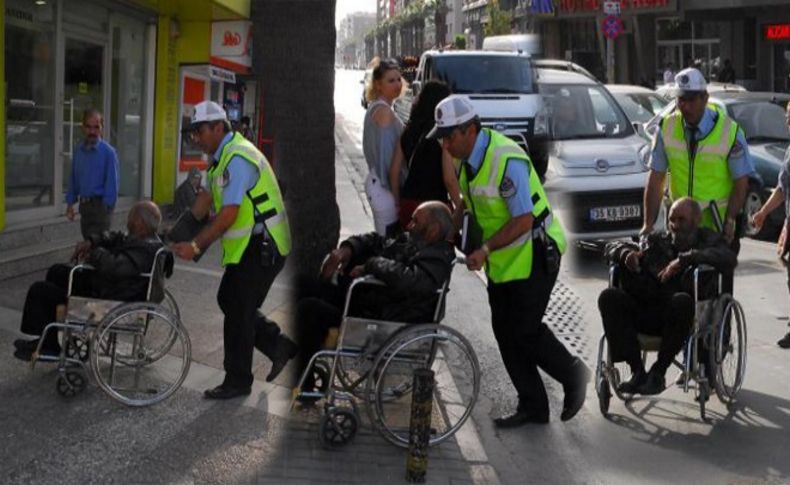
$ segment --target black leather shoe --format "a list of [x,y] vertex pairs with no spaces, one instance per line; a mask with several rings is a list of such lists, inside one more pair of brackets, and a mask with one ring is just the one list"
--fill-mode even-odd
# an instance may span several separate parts
[[623,382],[619,385],[617,389],[620,393],[624,394],[628,394],[632,395],[637,393],[640,386],[644,384],[647,378],[647,373],[643,370],[637,373],[636,373],[627,381]]
[[18,350],[31,350],[29,351],[35,350],[38,344],[39,339],[26,340],[27,339],[16,339],[13,343],[14,347]]
[[214,388],[204,391],[204,397],[208,399],[215,399],[220,400],[231,399],[236,397],[249,395],[251,392],[251,387],[233,387],[221,385]]
[[269,382],[273,381],[281,372],[287,364],[289,360],[297,355],[298,351],[298,347],[294,342],[284,335],[280,334],[278,337],[278,341],[277,346],[271,358],[272,362],[272,366],[270,372],[266,377],[266,381]]
[[565,393],[562,412],[560,417],[562,421],[567,421],[573,418],[583,406],[586,396],[587,384],[591,376],[591,372],[583,362],[579,358],[575,358],[573,366],[574,377],[572,387],[565,389]]
[[510,416],[495,418],[494,421],[495,425],[500,428],[513,428],[522,426],[528,424],[547,424],[549,421],[549,417],[547,413],[546,415],[520,410]]
[[790,333],[787,333],[783,338],[778,341],[777,340],[777,345],[784,349],[790,348]]
[[643,395],[655,395],[659,394],[665,390],[665,380],[664,375],[654,371],[651,369],[644,384],[638,388],[638,392]]
[[18,359],[27,362],[31,362],[32,358],[33,349],[17,348],[13,355]]

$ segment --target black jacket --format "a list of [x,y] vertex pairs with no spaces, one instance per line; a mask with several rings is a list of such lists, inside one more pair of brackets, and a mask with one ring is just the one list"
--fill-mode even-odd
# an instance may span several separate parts
[[150,273],[157,251],[164,245],[158,237],[154,237],[144,240],[118,232],[106,232],[100,235],[92,235],[90,239],[92,248],[86,262],[96,269],[90,281],[93,295],[98,298],[126,301],[136,301],[145,300],[148,283],[148,279],[138,276],[142,273]]
[[[696,233],[695,242],[689,251],[679,252],[672,242],[671,236],[668,232],[651,234],[647,239],[644,256],[640,259],[640,271],[635,273],[629,270],[625,264],[625,259],[630,252],[639,251],[639,246],[633,243],[619,241],[607,244],[605,255],[610,264],[619,264],[620,268],[621,287],[630,294],[639,300],[648,303],[660,303],[676,292],[690,293],[694,290],[691,275],[686,269],[701,264],[711,265],[724,275],[731,274],[737,264],[737,256],[719,233],[707,228],[700,228]],[[658,274],[677,257],[685,269],[663,284],[659,281]],[[702,282],[707,287],[716,281]]]
[[455,257],[454,248],[450,242],[443,241],[428,245],[411,239],[407,233],[392,239],[385,239],[376,232],[363,235],[353,236],[340,245],[351,248],[352,258],[348,266],[349,270],[355,266],[364,264],[365,272],[384,282],[387,287],[368,287],[355,295],[352,314],[379,319],[407,322],[428,322],[432,321],[437,301],[437,292],[450,278]]

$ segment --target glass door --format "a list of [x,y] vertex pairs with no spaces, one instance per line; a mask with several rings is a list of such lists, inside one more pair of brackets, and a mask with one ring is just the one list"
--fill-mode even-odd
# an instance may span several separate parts
[[[73,155],[78,149],[83,137],[81,126],[83,112],[88,109],[104,110],[105,72],[105,57],[106,45],[92,41],[66,36],[64,48],[63,121],[62,125],[63,133],[63,150],[62,154],[63,164],[63,189],[65,194],[68,189],[70,181]],[[107,130],[106,119],[104,125]]]

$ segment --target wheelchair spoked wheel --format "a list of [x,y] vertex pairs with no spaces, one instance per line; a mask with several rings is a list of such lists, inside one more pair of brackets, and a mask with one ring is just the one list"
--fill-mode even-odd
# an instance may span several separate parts
[[331,449],[337,448],[345,445],[352,441],[357,432],[359,424],[359,419],[356,412],[353,409],[341,407],[329,407],[321,418],[319,426],[319,439],[324,448]]
[[[122,304],[105,317],[94,331],[90,355],[91,368],[97,383],[104,392],[121,403],[131,406],[147,406],[164,400],[180,387],[187,375],[191,360],[191,344],[188,335],[174,314],[163,306],[144,302]],[[156,360],[152,359],[152,349],[161,349],[166,346],[169,352]]]
[[361,399],[365,398],[366,381],[369,375],[372,364],[372,357],[365,355],[355,357],[337,356],[336,374],[337,380],[344,391],[350,393],[356,397]]
[[82,372],[76,371],[65,371],[56,379],[56,390],[61,397],[68,398],[73,397],[82,392],[87,387],[87,378]]
[[731,295],[723,295],[718,303],[723,309],[720,319],[713,330],[709,355],[709,374],[714,389],[721,402],[727,405],[732,404],[743,383],[746,366],[746,354],[747,338],[745,316],[741,306]]
[[[423,324],[406,327],[383,346],[375,359],[366,389],[368,414],[372,424],[389,442],[401,447],[408,447],[413,374],[416,369],[430,368],[434,373],[434,387],[432,403],[430,445],[436,445],[451,437],[468,419],[476,402],[479,391],[480,377],[479,363],[472,347],[466,338],[454,329],[442,325]],[[394,390],[409,391],[399,393]]]
[[[153,341],[148,347],[146,351],[151,362],[157,361],[168,353],[178,338],[177,331],[174,327],[170,327],[170,331],[168,337],[155,340],[158,345],[153,345]],[[164,289],[164,298],[160,304],[173,314],[177,322],[181,322],[180,315],[180,310],[174,298],[170,292]]]

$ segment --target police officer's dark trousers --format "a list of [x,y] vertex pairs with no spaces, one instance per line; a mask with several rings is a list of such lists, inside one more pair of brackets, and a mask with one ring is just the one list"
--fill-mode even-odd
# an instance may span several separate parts
[[488,292],[494,333],[507,371],[518,393],[520,410],[539,416],[548,418],[549,412],[547,395],[538,368],[542,370],[567,387],[573,386],[575,377],[573,367],[575,359],[542,321],[559,271],[547,272],[542,244],[537,239],[534,243],[533,269],[530,278],[497,284],[489,281]]
[[276,253],[274,260],[264,261],[261,254],[264,235],[253,235],[239,263],[226,266],[217,295],[217,301],[224,314],[224,367],[226,374],[223,386],[236,387],[248,387],[253,383],[252,366],[253,349],[257,348],[271,359],[280,331],[276,323],[263,316],[259,310],[275,278],[284,265],[285,258]]

